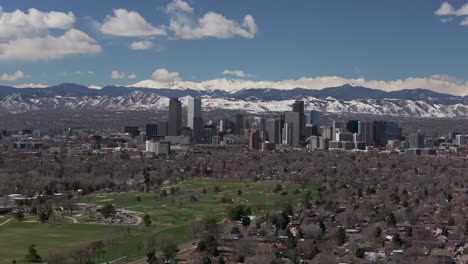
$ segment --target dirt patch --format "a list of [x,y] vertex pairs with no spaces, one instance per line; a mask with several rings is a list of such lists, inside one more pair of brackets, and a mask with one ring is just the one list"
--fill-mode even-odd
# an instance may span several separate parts
[[36,220],[24,220],[20,222],[27,223],[38,223],[38,221]]
[[98,200],[98,202],[109,202],[114,200],[112,199],[100,199],[102,200]]

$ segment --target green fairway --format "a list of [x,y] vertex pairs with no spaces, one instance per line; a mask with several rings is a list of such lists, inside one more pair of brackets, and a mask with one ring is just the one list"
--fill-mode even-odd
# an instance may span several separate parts
[[[72,224],[67,221],[60,225],[55,225],[36,223],[19,223],[15,220],[0,228],[0,256],[6,256],[10,264],[13,257],[20,261],[24,256],[28,245],[32,243],[36,244],[39,252],[46,256],[48,251],[71,247],[96,240],[105,240],[112,233],[113,240],[98,259],[102,262],[112,260],[124,256],[134,258],[145,254],[141,249],[142,242],[151,239],[156,241],[161,240],[161,236],[169,236],[179,243],[193,239],[188,230],[191,222],[197,219],[201,219],[207,216],[215,218],[219,221],[225,218],[227,208],[233,204],[245,203],[251,207],[254,214],[267,210],[280,210],[288,203],[295,205],[301,202],[305,192],[312,191],[312,197],[317,197],[317,190],[311,186],[305,188],[297,184],[290,184],[282,183],[282,191],[273,192],[277,183],[197,179],[195,180],[188,180],[178,184],[165,186],[168,196],[161,198],[159,193],[124,193],[82,197],[80,201],[85,203],[106,204],[111,203],[117,208],[123,208],[149,214],[152,220],[152,225],[148,227],[142,226],[134,226],[128,227],[91,224]],[[223,197],[233,199],[232,204],[220,203]],[[171,194],[170,188],[180,188],[177,192]],[[136,200],[139,195],[141,201]]]

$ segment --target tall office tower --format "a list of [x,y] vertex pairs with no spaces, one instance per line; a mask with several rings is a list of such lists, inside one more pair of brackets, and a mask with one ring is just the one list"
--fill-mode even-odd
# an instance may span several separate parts
[[332,141],[336,141],[336,134],[342,131],[344,131],[345,127],[345,125],[343,121],[337,121],[333,120],[332,123]]
[[[292,131],[291,138],[292,140],[290,144],[294,146],[299,146],[301,131],[300,127],[301,123],[300,120],[301,120],[299,112],[293,112],[285,112],[285,126],[289,123],[291,127]],[[289,134],[288,137],[286,138],[289,138]],[[285,131],[288,132],[290,131]]]
[[305,139],[305,122],[304,105],[304,101],[295,101],[295,103],[293,105],[293,112],[295,112],[299,113],[299,125],[298,130],[299,128],[299,141],[304,141]]
[[402,134],[402,130],[399,126],[398,123],[393,122],[379,121],[375,121],[373,122],[374,130],[374,145],[381,146],[379,147],[384,147],[388,144],[388,140],[401,139]]
[[409,148],[414,149],[421,149],[425,147],[424,139],[424,135],[419,133],[412,133],[414,134],[410,134],[409,139]]
[[205,125],[203,129],[203,137],[206,143],[211,144],[213,143],[213,137],[216,136],[217,136],[216,126],[214,125]]
[[197,117],[202,117],[201,99],[199,98],[190,98],[188,99],[187,118],[187,126],[193,129],[194,127],[194,118]]
[[271,143],[280,144],[281,142],[281,135],[280,131],[281,129],[280,124],[280,120],[270,119],[266,121],[266,133],[267,131],[268,141]]
[[236,132],[237,135],[242,136],[244,133],[245,126],[244,125],[244,118],[243,114],[236,114],[235,124]]
[[146,135],[148,139],[154,138],[158,136],[158,125],[156,124],[152,124],[152,123],[150,124],[146,124]]
[[322,138],[331,140],[332,138],[332,127],[330,126],[321,126],[320,129],[320,134],[322,137]]
[[358,133],[359,129],[359,121],[357,120],[350,120],[346,123],[346,127],[347,131],[348,131],[353,134],[356,133]]
[[312,124],[318,126],[316,127],[320,127],[321,123],[321,121],[322,113],[320,111],[312,110],[311,109],[309,116],[309,124]]
[[160,121],[162,122],[158,122],[157,125],[158,129],[157,130],[157,136],[160,137],[164,137],[168,135],[168,122],[166,121]]
[[358,130],[359,139],[367,146],[373,146],[374,134],[373,122],[371,122],[359,121]]
[[182,121],[182,107],[181,103],[178,98],[171,98],[169,103],[168,124],[168,136],[177,136],[181,135]]
[[251,130],[253,129],[249,130],[249,149],[251,150],[253,149],[258,150],[260,147],[260,132],[257,130]]
[[461,146],[466,145],[467,141],[466,143],[466,135],[456,135],[455,138],[455,144],[459,146]]
[[293,145],[293,124],[291,123],[284,123],[284,127],[282,129],[282,144],[285,145]]

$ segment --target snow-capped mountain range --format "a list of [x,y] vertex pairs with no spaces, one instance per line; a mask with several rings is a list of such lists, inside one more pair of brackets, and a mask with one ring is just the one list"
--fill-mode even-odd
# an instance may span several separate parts
[[[352,113],[402,116],[443,118],[447,117],[468,118],[468,96],[464,97],[438,93],[423,89],[402,90],[390,92],[358,86],[346,85],[317,90],[287,87],[248,88],[244,82],[225,84],[230,89],[226,90],[219,87],[219,81],[211,84],[206,82],[202,85],[188,82],[158,83],[152,81],[143,81],[130,87],[112,86],[107,86],[100,89],[73,84],[62,84],[46,88],[19,88],[0,86],[0,111],[15,113],[43,110],[96,110],[100,109],[113,111],[130,110],[142,111],[151,110],[167,110],[170,97],[179,97],[185,106],[189,95],[203,98],[202,103],[205,111],[221,109],[254,112],[264,112],[289,111],[294,100],[304,100],[307,110],[319,110],[330,113]],[[235,80],[223,79],[227,82],[235,82]]]

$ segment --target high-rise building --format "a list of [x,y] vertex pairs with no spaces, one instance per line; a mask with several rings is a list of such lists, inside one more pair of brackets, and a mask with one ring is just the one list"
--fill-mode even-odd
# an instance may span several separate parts
[[460,146],[466,145],[466,135],[456,135],[455,138],[455,144],[459,146]]
[[157,124],[149,123],[151,124],[146,124],[146,135],[148,139],[154,138],[158,137],[158,126]]
[[320,111],[312,110],[311,109],[309,116],[309,124],[312,124],[318,126],[316,127],[320,127],[321,123],[321,121],[322,113]]
[[359,129],[359,121],[357,120],[349,120],[346,125],[346,127],[347,131],[348,131],[353,134],[356,133],[358,133]]
[[160,137],[164,137],[168,135],[168,122],[166,121],[162,121],[157,123],[157,136]]
[[374,134],[373,122],[359,121],[358,130],[359,140],[363,142],[367,146],[373,146]]
[[266,121],[266,129],[268,140],[271,143],[280,144],[281,142],[281,134],[280,120],[270,119]]
[[336,141],[336,134],[340,132],[345,130],[345,123],[342,121],[337,121],[333,120],[332,123],[332,141]]
[[287,145],[293,145],[293,124],[291,123],[284,123],[284,127],[282,129],[282,144]]
[[398,123],[393,122],[381,121],[375,121],[373,122],[374,130],[374,145],[382,147],[386,146],[388,142],[388,140],[401,139],[402,135],[402,130],[399,126]]
[[[301,135],[301,127],[300,125],[302,124],[300,120],[301,120],[300,112],[296,112],[295,111],[291,112],[285,112],[285,127],[287,125],[286,124],[290,124],[292,131],[291,138],[291,142],[287,144],[290,144],[294,146],[299,146],[300,139]],[[289,129],[285,132],[289,133]],[[289,138],[289,137],[290,136],[286,137]]]
[[214,125],[205,125],[203,131],[203,137],[206,143],[211,144],[212,144],[214,135],[215,136],[217,136],[216,126]]
[[322,138],[331,140],[333,138],[332,134],[333,136],[333,128],[330,126],[321,126],[320,129],[320,134],[322,137]]
[[188,99],[187,120],[187,126],[191,128],[192,130],[192,135],[195,140],[200,140],[203,136],[203,121],[202,114],[201,99],[199,98],[190,98]]
[[177,136],[181,135],[182,123],[182,107],[181,103],[178,98],[171,98],[169,104],[168,125],[168,135],[171,136]]
[[239,114],[236,114],[235,126],[236,134],[242,136],[244,133],[245,126],[244,125],[244,116],[245,115],[237,113]]
[[249,130],[249,149],[252,150],[254,149],[257,150],[260,148],[260,134],[258,130]]
[[304,105],[304,101],[295,101],[295,103],[293,105],[293,112],[295,112],[299,114],[299,127],[298,125],[299,133],[299,141],[304,141],[305,139],[305,122]]
[[408,139],[409,144],[409,148],[414,149],[421,149],[425,147],[424,140],[424,135],[419,133],[414,133],[409,135],[409,141]]

